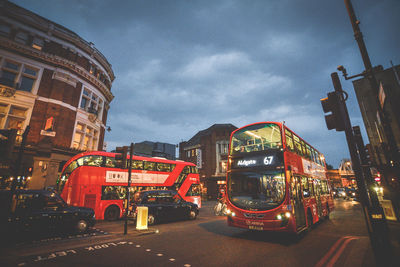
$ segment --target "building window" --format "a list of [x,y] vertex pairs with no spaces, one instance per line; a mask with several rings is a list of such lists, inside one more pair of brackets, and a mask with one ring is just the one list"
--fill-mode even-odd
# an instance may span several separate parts
[[44,45],[44,40],[40,38],[36,37],[34,37],[32,43],[32,47],[38,50],[42,50],[42,49]]
[[25,32],[20,31],[16,34],[15,39],[15,41],[21,44],[22,44],[26,45],[28,42],[28,37],[29,37],[27,33]]
[[87,125],[78,122],[76,127],[74,136],[72,144],[72,148],[80,150],[97,150],[99,134],[99,131],[98,131]]
[[7,37],[10,35],[11,31],[11,27],[8,25],[4,24],[0,24],[0,35]]
[[17,136],[16,140],[17,142],[21,142],[22,141],[23,127],[25,122],[28,109],[26,108],[13,105],[10,105],[6,103],[0,103],[0,128],[9,129],[16,129],[17,131]]
[[101,119],[101,112],[103,108],[103,100],[94,93],[88,89],[84,88],[80,105],[80,108],[83,109],[88,112],[94,114],[99,115],[99,119]]
[[15,86],[17,90],[25,91],[27,92],[31,92],[34,86],[37,79],[38,69],[25,64],[18,63],[10,60],[3,60],[1,71],[0,82],[2,84],[11,87]]

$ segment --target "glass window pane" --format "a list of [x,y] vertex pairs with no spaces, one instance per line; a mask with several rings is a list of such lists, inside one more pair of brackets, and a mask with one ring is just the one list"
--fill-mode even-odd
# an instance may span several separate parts
[[34,84],[35,79],[30,78],[23,76],[22,77],[20,87],[17,89],[24,91],[30,92],[31,91]]
[[73,144],[73,148],[78,149],[79,149],[81,140],[82,138],[82,134],[78,132],[76,132],[74,137]]
[[106,161],[105,166],[108,167],[113,167],[111,168],[115,167],[115,158],[110,157],[106,157]]
[[90,92],[85,89],[84,88],[83,94],[87,96],[90,96]]
[[10,110],[10,114],[21,117],[25,117],[25,115],[26,109],[21,108],[13,106],[12,106]]
[[7,61],[6,60],[5,67],[13,70],[19,71],[20,64],[19,66],[19,64]]
[[82,131],[83,131],[84,125],[79,123],[78,123],[76,127],[77,130]]
[[144,170],[156,171],[154,170],[156,170],[155,165],[156,167],[156,163],[154,162],[144,161]]
[[37,72],[37,71],[31,68],[27,67],[25,67],[24,72],[24,73],[34,76],[36,76]]
[[140,170],[143,169],[143,161],[137,160],[132,160],[132,169]]
[[83,97],[82,98],[80,107],[83,109],[85,109],[87,105],[87,99]]
[[0,79],[0,83],[5,85],[8,86],[13,87],[14,85],[17,74],[15,73],[4,70],[2,70],[2,75]]
[[8,37],[11,31],[11,27],[7,25],[3,24],[0,24],[0,35],[2,35]]

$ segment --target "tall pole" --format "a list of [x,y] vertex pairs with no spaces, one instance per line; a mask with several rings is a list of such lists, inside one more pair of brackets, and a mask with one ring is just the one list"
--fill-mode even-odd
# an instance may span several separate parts
[[[356,17],[351,1],[352,0],[344,0],[352,26],[354,32],[354,36],[359,48],[364,65],[365,69],[365,75],[368,79],[372,89],[375,100],[376,106],[378,113],[380,119],[384,130],[384,134],[387,140],[388,146],[384,151],[389,166],[397,177],[400,177],[400,153],[395,140],[393,130],[389,122],[388,116],[385,113],[379,102],[379,86],[376,78],[374,72],[361,31],[359,27],[360,21]],[[387,184],[387,175],[384,174],[385,183]]]
[[133,143],[131,143],[130,146],[129,158],[128,165],[128,181],[126,189],[126,194],[125,213],[125,218],[124,229],[124,235],[128,234],[127,233],[128,219],[128,215],[130,203],[130,193],[131,179],[132,165],[133,147]]
[[340,102],[339,106],[349,150],[356,179],[363,211],[372,247],[374,252],[377,265],[390,266],[392,258],[392,251],[390,241],[388,234],[388,230],[384,213],[375,195],[370,198],[374,193],[369,191],[366,185],[366,177],[369,178],[367,173],[363,171],[361,157],[363,154],[359,152],[364,149],[364,145],[361,136],[357,127],[352,128],[345,100],[343,96],[344,92],[341,85],[338,74],[334,71],[331,75],[336,94],[339,96]]

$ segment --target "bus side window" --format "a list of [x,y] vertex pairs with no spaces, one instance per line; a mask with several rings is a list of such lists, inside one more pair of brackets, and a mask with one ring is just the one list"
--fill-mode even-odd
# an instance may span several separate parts
[[310,192],[309,188],[308,181],[307,177],[303,177],[301,178],[303,189],[303,196],[306,197],[310,197]]
[[315,196],[314,187],[313,179],[312,178],[308,178],[309,184],[310,195],[313,196]]
[[145,161],[144,162],[144,170],[155,171],[156,171],[156,164],[155,162]]
[[302,149],[299,137],[298,137],[295,135],[293,135],[294,142],[296,151],[297,154],[301,156],[303,155],[302,153]]
[[143,168],[143,161],[137,160],[132,160],[132,169],[137,170],[142,170]]
[[157,171],[164,172],[170,172],[170,164],[166,163],[157,163]]
[[115,168],[113,167],[115,167],[115,158],[111,157],[106,157],[105,162],[105,167]]
[[291,133],[286,130],[285,132],[286,134],[286,144],[287,148],[291,151],[294,151],[295,150],[293,140],[291,134]]

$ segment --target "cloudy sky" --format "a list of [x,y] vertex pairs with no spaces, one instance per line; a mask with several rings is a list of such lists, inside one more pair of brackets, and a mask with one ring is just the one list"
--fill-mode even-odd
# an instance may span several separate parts
[[[181,141],[189,139],[200,130],[205,129],[216,123],[231,123],[238,127],[258,121],[285,121],[286,125],[323,153],[330,164],[337,167],[341,159],[349,155],[343,132],[327,131],[319,99],[333,89],[330,77],[338,65],[345,65],[350,75],[361,73],[364,68],[343,0],[209,0],[188,0],[184,1],[162,0],[109,1],[105,0],[12,0],[17,4],[68,28],[96,46],[107,58],[112,65],[116,76],[112,89],[114,96],[107,123],[113,130],[105,135],[109,150],[116,146],[147,140],[177,144]],[[353,0],[353,4],[373,64],[389,68],[391,59],[395,65],[400,64],[400,36],[398,31],[400,23],[400,0]],[[351,82],[342,80],[343,86],[350,96],[347,102],[353,124],[364,126]]]

